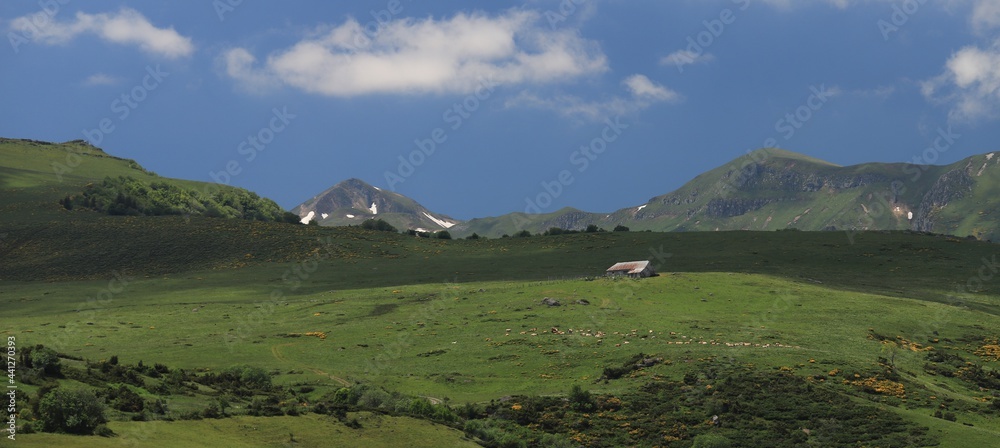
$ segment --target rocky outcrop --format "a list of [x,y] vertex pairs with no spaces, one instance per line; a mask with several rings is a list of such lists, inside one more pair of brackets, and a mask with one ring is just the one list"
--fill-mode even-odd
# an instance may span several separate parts
[[782,167],[763,164],[749,164],[741,169],[731,171],[724,176],[728,183],[740,191],[776,191],[793,193],[798,192],[818,192],[825,188],[836,190],[842,190],[865,187],[869,185],[892,181],[886,175],[871,173],[855,175],[826,175],[797,170],[793,167]]
[[775,201],[772,199],[714,199],[708,203],[706,210],[706,214],[711,217],[718,218],[726,218],[738,216],[757,210]]
[[556,227],[564,229],[581,229],[592,223],[594,219],[592,214],[580,211],[574,211],[572,212],[565,213],[553,219],[547,221],[543,224],[547,228]]
[[913,220],[912,229],[918,231],[934,232],[934,218],[935,212],[945,207],[950,203],[963,198],[971,193],[974,182],[966,170],[956,169],[946,173],[940,177],[936,181],[923,197]]

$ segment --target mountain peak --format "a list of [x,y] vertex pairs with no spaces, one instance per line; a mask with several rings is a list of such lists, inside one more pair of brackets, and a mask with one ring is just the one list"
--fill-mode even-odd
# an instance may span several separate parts
[[749,152],[745,155],[737,159],[738,160],[745,158],[752,160],[758,163],[765,163],[769,160],[781,160],[798,161],[832,167],[839,167],[839,165],[804,154],[774,147],[762,148]]
[[297,214],[307,223],[314,220],[323,225],[331,226],[354,225],[361,224],[364,220],[376,218],[385,220],[399,229],[418,229],[426,231],[436,231],[449,228],[459,222],[446,215],[434,213],[413,200],[398,193],[383,190],[357,178],[350,178],[337,184],[295,208],[291,211]]
[[365,188],[370,188],[379,189],[359,178],[350,178],[335,184],[334,188],[338,187],[342,187]]

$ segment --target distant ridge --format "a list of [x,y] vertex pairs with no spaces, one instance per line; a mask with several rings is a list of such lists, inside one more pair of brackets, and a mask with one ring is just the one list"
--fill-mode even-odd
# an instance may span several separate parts
[[543,214],[513,213],[497,217],[473,219],[455,226],[452,232],[459,237],[473,233],[493,237],[525,230],[537,233],[552,227],[579,229],[594,224],[609,230],[620,225],[635,230],[673,231],[770,230],[790,228],[802,230],[909,230],[959,235],[994,240],[1000,238],[1000,152],[977,155],[946,166],[916,165],[904,163],[868,163],[850,166],[841,166],[805,155],[776,148],[766,148],[751,152],[696,177],[675,191],[649,199],[645,203],[608,213],[589,213],[569,208]]

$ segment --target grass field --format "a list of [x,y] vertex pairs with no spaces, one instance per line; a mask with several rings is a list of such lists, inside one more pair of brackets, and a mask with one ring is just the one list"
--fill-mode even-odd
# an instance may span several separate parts
[[406,417],[391,417],[359,412],[356,416],[363,426],[360,430],[348,428],[334,419],[313,414],[296,417],[236,417],[218,420],[171,422],[118,422],[108,425],[120,436],[113,438],[43,434],[20,436],[12,446],[36,447],[69,446],[91,448],[132,446],[136,447],[151,446],[169,448],[185,448],[195,446],[238,446],[250,448],[297,447],[399,447],[401,439],[406,441],[405,446],[420,448],[455,447],[472,447],[480,446],[465,438],[461,431]]
[[[335,260],[318,261],[298,287],[280,280],[285,265],[262,265],[234,271],[209,271],[131,279],[118,291],[107,281],[6,283],[1,300],[20,344],[43,344],[68,354],[94,360],[118,355],[123,363],[158,362],[186,369],[220,370],[236,364],[258,365],[278,373],[274,380],[279,384],[316,386],[315,396],[348,384],[363,382],[451,403],[480,402],[516,394],[562,395],[577,383],[597,393],[621,393],[656,377],[681,378],[693,362],[710,358],[790,370],[804,378],[835,370],[864,373],[875,369],[885,347],[870,334],[889,335],[944,350],[957,350],[994,369],[997,361],[971,356],[984,339],[997,336],[1000,320],[995,314],[937,301],[867,293],[831,286],[819,279],[790,279],[771,275],[722,272],[669,272],[643,281],[598,279],[462,282],[463,269],[451,273],[451,281],[345,289],[353,273]],[[991,392],[977,390],[957,379],[929,376],[923,370],[925,352],[901,350],[894,361],[907,383],[906,401],[891,409],[904,415],[929,415],[948,398],[973,405]],[[984,420],[969,412],[956,422],[934,421],[944,440],[972,440],[999,435],[995,420]],[[603,367],[614,365],[638,352],[661,356],[668,362],[645,370],[640,376],[607,384],[597,382]],[[998,305],[996,295],[968,294],[965,302],[987,311]],[[557,298],[564,305],[551,307],[540,304],[543,297]],[[947,297],[944,291],[922,290],[918,296]],[[325,339],[300,335],[309,332],[325,332]],[[392,272],[392,262],[386,261],[380,268]],[[188,405],[181,401],[173,406],[181,411]]]

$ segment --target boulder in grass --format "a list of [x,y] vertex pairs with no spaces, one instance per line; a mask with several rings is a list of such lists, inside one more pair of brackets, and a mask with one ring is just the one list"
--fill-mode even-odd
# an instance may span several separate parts
[[542,299],[541,303],[548,306],[552,307],[556,306],[560,306],[562,304],[557,300],[552,298],[546,297]]

